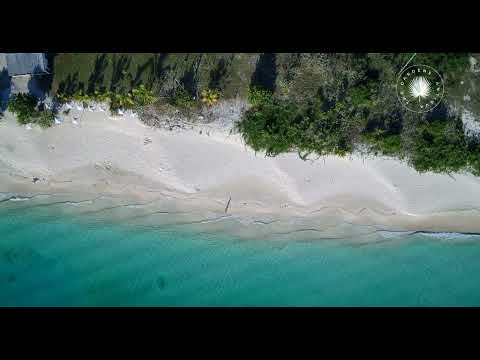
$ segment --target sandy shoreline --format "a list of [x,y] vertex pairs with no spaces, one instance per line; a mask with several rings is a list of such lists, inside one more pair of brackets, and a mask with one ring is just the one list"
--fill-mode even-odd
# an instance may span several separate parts
[[[103,112],[78,111],[74,109],[70,116],[64,116],[64,123],[47,130],[34,127],[30,130],[18,125],[8,112],[0,122],[0,192],[6,194],[77,194],[77,198],[90,199],[100,195],[134,200],[138,204],[153,203],[160,207],[166,205],[194,214],[207,213],[210,218],[232,217],[245,220],[245,226],[253,226],[254,222],[265,225],[264,219],[279,219],[291,225],[293,219],[305,229],[307,223],[312,225],[339,224],[369,225],[387,229],[468,232],[480,232],[480,179],[468,174],[441,175],[429,173],[421,174],[400,161],[380,158],[362,158],[357,155],[350,158],[327,157],[316,160],[303,161],[294,153],[269,158],[246,147],[239,136],[204,125],[189,130],[171,131],[149,128],[132,116],[115,117]],[[270,231],[281,231],[281,226],[269,224]],[[76,125],[72,123],[72,115],[81,115]],[[34,177],[39,177],[38,183],[31,182]],[[225,208],[231,196],[227,214]]]

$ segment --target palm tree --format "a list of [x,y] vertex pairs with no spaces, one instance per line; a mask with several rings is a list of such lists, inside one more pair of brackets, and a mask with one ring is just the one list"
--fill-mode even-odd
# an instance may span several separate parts
[[218,100],[219,98],[219,94],[217,90],[211,89],[206,89],[201,92],[201,101],[209,106],[211,106],[215,104]]
[[132,94],[135,102],[138,106],[145,106],[151,104],[157,100],[152,91],[147,89],[143,84],[139,86],[139,87],[132,90]]

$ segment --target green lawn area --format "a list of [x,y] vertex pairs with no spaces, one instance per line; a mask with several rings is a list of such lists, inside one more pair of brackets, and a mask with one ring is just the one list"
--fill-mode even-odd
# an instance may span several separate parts
[[54,77],[52,85],[52,93],[55,94],[59,91],[68,93],[83,89],[83,91],[93,91],[103,89],[109,90],[113,87],[119,92],[123,91],[128,92],[134,86],[142,84],[151,84],[155,81],[154,66],[154,54],[90,53],[64,53],[55,55],[54,62]]
[[118,93],[125,93],[142,84],[154,90],[156,94],[165,93],[180,83],[192,94],[203,89],[213,87],[218,88],[224,97],[246,94],[250,81],[250,77],[255,65],[255,54],[223,54],[163,53],[159,54],[147,53],[59,53],[54,58],[54,76],[51,91],[53,95],[59,92],[66,94],[71,94],[81,89],[85,92],[92,93],[96,90],[108,90]]

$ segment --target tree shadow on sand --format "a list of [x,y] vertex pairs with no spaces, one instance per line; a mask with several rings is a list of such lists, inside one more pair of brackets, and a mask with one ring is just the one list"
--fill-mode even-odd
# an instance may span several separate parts
[[161,53],[159,54],[155,54],[153,58],[153,66],[152,73],[153,79],[152,83],[156,86],[158,91],[160,92],[167,79],[168,75],[171,70],[171,65],[165,65],[168,55],[167,53]]
[[216,65],[215,68],[210,71],[210,77],[208,87],[211,89],[216,89],[222,91],[226,86],[226,80],[228,76],[229,68],[231,61],[229,62],[223,58],[221,58]]
[[278,74],[276,60],[276,53],[264,53],[259,56],[253,75],[252,73],[251,86],[265,89],[274,92],[276,88],[276,79]]
[[[150,57],[145,63],[141,65],[137,65],[136,75],[131,79],[130,85],[132,89],[136,88],[140,85],[144,85],[148,88],[152,87],[155,80],[154,71],[154,61],[155,61],[154,57]],[[146,75],[150,75],[145,79]]]
[[83,90],[84,84],[81,82],[79,82],[79,73],[77,72],[72,75],[73,74],[69,74],[66,79],[59,83],[58,93],[70,96],[77,92],[77,91],[81,89]]
[[182,77],[179,81],[180,83],[183,87],[192,97],[197,95],[198,86],[198,82],[196,76],[195,64],[192,64],[188,69],[183,75]]
[[42,73],[42,70],[38,65],[34,70],[34,71],[29,80],[27,85],[29,93],[34,96],[41,101],[44,101],[47,95],[49,94],[53,80],[53,74],[48,74]]
[[112,75],[110,87],[110,91],[117,93],[122,93],[126,92],[125,86],[121,86],[123,81],[129,74],[128,70],[131,64],[132,59],[128,56],[123,55],[119,56],[117,61],[115,54],[113,58]]
[[109,61],[105,52],[104,54],[97,56],[95,60],[94,67],[93,71],[88,80],[87,93],[92,94],[97,90],[104,90],[105,86],[104,87],[105,72],[108,66]]
[[8,100],[10,96],[11,88],[11,79],[5,67],[0,73],[0,116],[7,108],[8,104]]
[[435,120],[438,119],[448,119],[449,117],[449,113],[448,108],[445,102],[443,100],[441,103],[432,110],[426,113],[424,117],[426,121],[430,122]]

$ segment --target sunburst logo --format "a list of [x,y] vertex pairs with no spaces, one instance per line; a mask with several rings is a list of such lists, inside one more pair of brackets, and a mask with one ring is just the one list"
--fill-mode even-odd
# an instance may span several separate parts
[[410,96],[414,98],[423,99],[427,98],[431,92],[431,88],[430,83],[425,77],[421,76],[420,76],[413,79],[410,84],[409,87]]
[[415,65],[407,68],[400,73],[397,82],[397,94],[400,101],[404,107],[411,111],[419,113],[431,111],[433,109],[439,104],[443,96],[444,90],[443,80],[438,72],[429,66],[423,65]]

